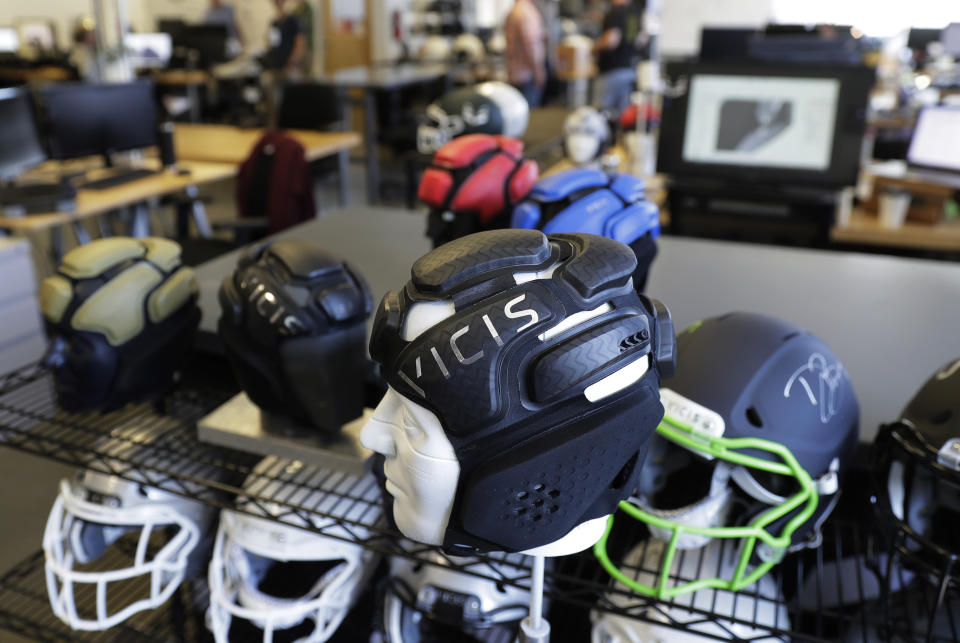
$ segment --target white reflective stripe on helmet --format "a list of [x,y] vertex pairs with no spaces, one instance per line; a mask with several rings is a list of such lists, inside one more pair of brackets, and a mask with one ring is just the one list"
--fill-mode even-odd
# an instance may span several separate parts
[[[169,507],[159,504],[126,508],[102,506],[79,498],[66,480],[62,480],[60,492],[51,510],[44,530],[43,543],[48,594],[55,615],[76,630],[103,630],[114,626],[140,611],[156,608],[166,602],[184,578],[188,557],[199,540],[199,528]],[[103,571],[76,571],[73,566],[81,559],[71,550],[71,533],[80,521],[112,526],[138,528],[140,533],[134,564],[127,568]],[[111,616],[107,612],[107,583],[130,579],[150,573],[150,597],[136,601]],[[96,619],[81,618],[78,614],[73,586],[79,583],[96,585]],[[149,541],[153,528],[172,524],[179,527],[178,532],[160,550],[150,562],[145,561]]]

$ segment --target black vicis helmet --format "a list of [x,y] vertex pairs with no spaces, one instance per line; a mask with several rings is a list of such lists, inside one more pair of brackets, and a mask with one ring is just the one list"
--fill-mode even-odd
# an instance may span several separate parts
[[[375,318],[369,350],[391,388],[436,414],[460,464],[460,477],[443,544],[448,551],[524,551],[557,541],[581,523],[610,514],[636,486],[650,438],[663,413],[658,394],[660,378],[672,372],[674,337],[668,310],[659,302],[637,294],[630,281],[637,262],[629,247],[605,237],[583,234],[545,234],[535,230],[496,230],[469,235],[439,247],[415,262],[407,286],[384,296]],[[403,337],[409,310],[422,302],[444,302],[450,313],[408,342]]]
[[960,591],[960,459],[960,358],[937,370],[921,387],[905,407],[898,420],[881,427],[873,445],[872,467],[879,514],[893,535],[897,556],[892,559],[938,584]]
[[281,240],[256,247],[241,258],[234,273],[223,281],[219,294],[222,314],[217,328],[237,378],[252,401],[264,410],[287,415],[327,432],[337,432],[346,423],[362,414],[365,364],[365,322],[372,308],[371,296],[363,279],[344,262],[311,243],[293,240]]

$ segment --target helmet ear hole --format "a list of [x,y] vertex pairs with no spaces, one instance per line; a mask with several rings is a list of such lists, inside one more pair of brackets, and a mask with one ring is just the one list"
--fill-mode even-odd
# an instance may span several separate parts
[[746,416],[750,424],[758,428],[763,428],[763,423],[755,407],[749,407],[746,412]]
[[615,490],[622,489],[629,479],[630,479],[639,459],[639,452],[635,452],[629,460],[625,464],[611,482],[608,489]]
[[930,422],[934,424],[944,424],[952,418],[952,410],[946,409],[936,414],[930,418]]

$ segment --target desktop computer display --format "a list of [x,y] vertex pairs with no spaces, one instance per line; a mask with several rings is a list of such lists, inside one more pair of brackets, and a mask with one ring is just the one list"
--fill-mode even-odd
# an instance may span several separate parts
[[208,66],[227,61],[230,57],[228,53],[228,31],[224,25],[187,25],[172,34],[174,47],[196,51],[199,56],[200,66]]
[[673,84],[684,89],[665,96],[658,154],[658,170],[671,175],[717,180],[821,186],[852,185],[856,180],[865,125],[868,94],[874,79],[874,71],[862,67],[745,63],[730,62],[682,64],[671,69]]
[[46,157],[35,123],[31,98],[28,91],[20,89],[0,89],[0,139],[3,143],[0,147],[0,179],[12,179],[24,171],[45,161]]
[[131,33],[124,35],[123,41],[131,65],[136,68],[163,68],[169,63],[172,53],[172,37],[167,33]]
[[690,82],[682,157],[687,163],[708,163],[730,165],[776,167],[823,171],[829,168],[840,87],[836,78],[786,78],[704,74],[694,76]]
[[51,155],[58,159],[73,158],[148,147],[157,144],[157,121],[152,80],[141,80],[132,83],[110,84],[67,83],[51,85],[41,90],[48,128]]
[[912,166],[960,173],[960,157],[957,152],[960,148],[960,107],[937,106],[924,108],[919,116],[907,154],[907,161]]
[[0,53],[16,53],[19,48],[19,37],[16,29],[12,27],[0,27]]
[[701,61],[744,60],[749,58],[749,45],[751,40],[759,36],[760,32],[756,29],[750,28],[704,27],[701,31],[699,58]]

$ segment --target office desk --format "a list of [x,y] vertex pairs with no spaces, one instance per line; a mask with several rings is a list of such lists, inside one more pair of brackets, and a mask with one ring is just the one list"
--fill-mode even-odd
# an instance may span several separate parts
[[[380,170],[377,152],[377,125],[375,95],[377,91],[394,91],[418,84],[426,83],[449,77],[451,66],[444,64],[419,64],[405,63],[391,66],[366,66],[346,68],[333,73],[315,77],[316,82],[332,86],[340,90],[345,102],[352,101],[348,95],[348,90],[361,90],[364,115],[364,128],[368,203],[373,204],[379,201],[380,179]],[[344,115],[344,122],[348,121]]]
[[198,88],[209,85],[213,80],[213,76],[206,70],[169,69],[155,71],[152,75],[155,83],[160,86],[175,87],[181,87],[185,89],[190,102],[189,116],[192,122],[200,121],[201,115],[201,96]]
[[[211,233],[202,205],[195,201],[197,186],[230,178],[236,175],[237,170],[235,165],[185,161],[180,166],[191,171],[188,175],[164,172],[105,190],[78,190],[74,211],[33,214],[21,217],[0,217],[0,230],[22,234],[50,231],[54,261],[58,262],[62,252],[61,226],[72,224],[79,242],[86,243],[90,238],[80,222],[125,207],[138,205],[155,198],[182,192],[193,198],[192,211],[201,234],[208,237]],[[138,208],[130,232],[135,236],[149,235],[148,214],[145,208]]]
[[[243,162],[266,130],[259,128],[247,129],[224,125],[208,124],[176,123],[174,130],[174,140],[178,159],[232,165],[237,166]],[[349,191],[347,185],[347,151],[360,144],[360,135],[355,132],[334,131],[328,132],[305,130],[285,130],[304,147],[307,160],[312,161],[338,154],[340,204],[346,206]]]
[[72,74],[70,70],[66,68],[58,66],[43,66],[41,67],[22,68],[14,67],[4,67],[0,68],[0,79],[10,82],[16,83],[39,82],[54,82],[71,80]]
[[848,225],[842,227],[834,225],[830,233],[831,241],[836,244],[848,244],[943,252],[960,252],[960,221],[955,221],[929,225],[906,222],[900,228],[888,228],[881,225],[877,217],[869,215],[859,210],[855,210]]

